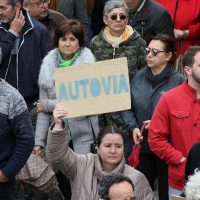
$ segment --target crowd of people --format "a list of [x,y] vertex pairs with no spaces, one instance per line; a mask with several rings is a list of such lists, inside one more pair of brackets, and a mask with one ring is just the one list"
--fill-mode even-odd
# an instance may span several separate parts
[[[200,161],[199,157],[200,147],[200,0],[177,0],[173,2],[166,0],[0,0],[0,114],[1,120],[0,127],[0,200],[97,200],[151,200],[155,199],[170,200],[172,195],[183,196],[188,200],[200,200]],[[60,103],[56,95],[54,70],[60,68],[72,68],[76,69],[76,65],[113,59],[126,57],[130,87],[131,105],[130,110],[120,111],[72,118],[68,117],[68,107]],[[31,154],[40,157],[53,169],[57,180],[52,183],[58,185],[59,195],[52,195],[52,192],[46,193],[32,189],[15,178],[20,171],[26,164]],[[128,160],[134,144],[141,144],[138,168],[130,167]],[[181,73],[176,67],[176,60],[179,55],[183,56]],[[96,153],[91,152],[91,143],[96,144]],[[191,5],[191,12],[182,12]]]

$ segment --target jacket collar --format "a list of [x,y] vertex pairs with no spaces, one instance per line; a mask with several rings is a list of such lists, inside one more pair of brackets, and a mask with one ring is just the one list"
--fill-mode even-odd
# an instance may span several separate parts
[[98,179],[99,181],[103,180],[105,176],[118,173],[122,174],[125,166],[125,159],[123,158],[119,164],[117,166],[111,173],[107,173],[104,171],[103,170],[100,160],[100,159],[99,155],[96,155],[95,158],[95,169],[94,174]]
[[[145,1],[142,7],[140,8],[139,9],[135,14],[135,15],[131,17],[130,15],[130,18],[131,24],[133,27],[136,23],[137,24],[138,21],[147,21],[149,17],[149,0],[145,0]],[[131,11],[130,12],[131,14]]]

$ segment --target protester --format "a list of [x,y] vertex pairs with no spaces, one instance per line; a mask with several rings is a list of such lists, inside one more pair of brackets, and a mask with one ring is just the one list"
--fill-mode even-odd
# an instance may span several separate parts
[[[109,0],[105,5],[103,15],[103,19],[106,26],[101,32],[101,33],[93,38],[91,42],[91,49],[95,56],[98,61],[111,59],[123,57],[127,57],[128,63],[128,68],[129,80],[131,81],[136,71],[145,66],[145,54],[144,50],[146,46],[145,42],[140,36],[135,29],[127,25],[128,8],[125,2],[120,0]],[[102,127],[111,124],[113,124],[123,129],[123,123],[121,119],[120,112],[116,112],[114,113],[107,113],[100,116],[100,126]]]
[[148,42],[151,37],[161,33],[166,34],[172,37],[174,37],[173,26],[172,21],[169,14],[165,8],[153,0],[125,0],[129,8],[129,20],[128,24],[135,28],[146,42]]
[[[179,55],[181,51],[181,45],[182,47],[182,55],[186,49],[190,46],[195,45],[200,45],[200,37],[199,39],[200,31],[200,27],[199,29],[200,24],[199,20],[200,14],[200,1],[198,0],[187,0],[189,1],[181,0],[177,0],[173,1],[169,0],[155,0],[164,6],[166,8],[170,15],[174,25],[174,31],[175,37],[177,40],[177,55]],[[188,5],[190,8],[190,12],[184,12],[188,10]]]
[[135,190],[136,200],[153,200],[153,194],[148,182],[143,174],[131,167],[125,164],[124,157],[124,135],[121,130],[115,127],[111,126],[106,127],[99,132],[97,139],[97,148],[98,154],[91,154],[91,153],[84,155],[76,154],[73,150],[68,147],[68,142],[66,136],[66,132],[70,128],[64,124],[63,117],[67,115],[67,111],[66,107],[61,104],[57,104],[54,111],[54,115],[55,123],[52,124],[49,130],[47,142],[47,147],[46,152],[47,158],[55,170],[61,170],[64,175],[70,179],[72,190],[72,200],[82,199],[93,200],[98,198],[98,192],[97,190],[100,180],[101,182],[106,175],[110,175],[114,173],[118,173],[129,177],[133,182],[135,186]]
[[26,0],[26,2],[25,6],[28,10],[30,15],[33,17],[34,17],[40,22],[47,27],[50,32],[52,40],[53,40],[54,36],[54,32],[57,25],[63,21],[61,20],[65,20],[66,18],[65,16],[58,12],[54,10],[49,9],[49,6],[50,0],[42,0],[35,2],[32,0]]
[[200,99],[200,67],[199,69],[200,61],[200,46],[191,46],[185,53],[183,57],[183,61],[184,71],[187,77],[187,81],[181,85],[163,94],[157,105],[155,110],[150,124],[148,140],[151,150],[160,158],[165,160],[168,165],[169,172],[168,174],[169,192],[169,196],[174,195],[180,195],[183,189],[184,185],[184,176],[186,160],[190,149],[193,144],[200,141],[200,105],[199,107]]
[[[167,166],[164,161],[160,159],[150,151],[147,139],[148,137],[148,129],[151,119],[154,110],[162,94],[171,89],[179,85],[184,82],[184,77],[180,74],[174,69],[174,63],[176,58],[175,53],[175,39],[174,39],[167,35],[162,34],[158,34],[157,36],[152,37],[146,49],[146,56],[147,66],[143,69],[137,72],[131,83],[131,95],[132,103],[131,110],[122,112],[123,119],[129,136],[127,136],[127,147],[126,158],[131,154],[133,143],[138,144],[141,139],[142,141],[142,147],[140,155],[140,163],[138,169],[140,171],[146,176],[153,190],[154,188],[156,178],[158,178],[158,183],[159,199],[168,200],[168,187],[167,170]],[[144,124],[145,128],[143,134],[139,131]]]
[[[45,147],[45,144],[47,136],[49,125],[51,121],[52,113],[57,101],[56,96],[55,90],[54,69],[64,67],[68,67],[80,64],[87,63],[91,63],[95,62],[94,56],[89,49],[85,47],[85,36],[84,32],[83,27],[79,21],[75,20],[65,20],[56,28],[55,33],[54,43],[55,49],[49,52],[47,56],[44,59],[41,68],[39,76],[40,99],[37,103],[37,107],[38,113],[36,129],[35,138],[35,144],[34,153],[41,153],[41,148]],[[99,131],[98,122],[98,118],[95,114],[95,116],[90,116],[80,117],[68,119],[68,123],[70,128],[70,132],[68,136],[71,138],[73,146],[75,152],[84,154],[90,152],[90,144],[93,140],[93,129],[96,137]]]
[[0,103],[1,107],[0,112],[1,119],[0,136],[0,200],[14,200],[15,176],[20,170],[23,167],[32,151],[34,144],[34,140],[31,123],[26,104],[23,98],[16,89],[11,86],[4,80],[0,79]]
[[115,200],[119,199],[134,200],[135,198],[134,190],[134,186],[132,181],[129,177],[121,175],[122,174],[112,174],[114,175],[109,175],[104,178],[100,183],[98,188],[98,192],[99,200]]
[[47,53],[51,49],[50,40],[50,36],[48,30],[40,23],[36,20],[30,17],[26,10],[22,9],[23,0],[0,0],[0,6],[1,10],[0,15],[1,20],[0,29],[0,45],[3,49],[3,53],[2,62],[0,66],[0,77],[4,79],[14,87],[21,93],[25,100],[27,104],[29,111],[34,107],[34,102],[38,99],[39,91],[37,85],[39,71],[42,59]]

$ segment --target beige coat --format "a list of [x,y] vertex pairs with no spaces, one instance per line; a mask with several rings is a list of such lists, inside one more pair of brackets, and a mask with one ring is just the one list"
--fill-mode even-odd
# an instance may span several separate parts
[[[52,130],[52,125],[49,130],[48,136],[46,153],[48,161],[51,163],[55,170],[60,170],[65,176],[69,178],[71,182],[72,196],[71,200],[96,200],[98,196],[98,185],[101,180],[107,175],[111,173],[107,173],[103,171],[98,155],[89,153],[85,155],[78,155],[68,147],[68,143],[66,139],[66,134],[67,128],[61,131]],[[144,175],[135,169],[125,164],[124,159],[122,160],[112,173],[118,173],[125,175],[132,179],[135,186],[135,190],[136,200],[153,200],[153,193],[147,180]]]

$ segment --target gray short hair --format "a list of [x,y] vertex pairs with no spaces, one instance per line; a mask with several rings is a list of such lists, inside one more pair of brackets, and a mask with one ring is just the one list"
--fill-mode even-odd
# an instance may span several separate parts
[[113,9],[118,8],[124,8],[127,15],[128,15],[129,10],[127,4],[126,5],[125,1],[121,0],[110,0],[108,1],[107,1],[104,7],[103,14],[103,16],[105,16],[113,10]]
[[190,176],[189,175],[189,179],[188,182],[187,182],[185,187],[186,195],[186,199],[189,200],[200,200],[200,171],[196,169],[194,174]]

